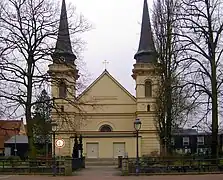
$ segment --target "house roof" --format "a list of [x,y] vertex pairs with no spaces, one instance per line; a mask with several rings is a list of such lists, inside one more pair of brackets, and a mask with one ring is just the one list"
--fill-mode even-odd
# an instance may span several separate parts
[[11,138],[11,137],[20,133],[20,129],[22,124],[23,124],[23,121],[21,120],[0,120],[0,149],[4,149],[4,142]]
[[25,135],[15,135],[17,136],[12,136],[11,138],[6,141],[5,140],[5,144],[12,144],[16,142],[16,144],[27,144],[28,142],[28,137]]
[[173,131],[173,135],[197,135],[198,134],[196,130],[197,129],[184,129],[178,128],[180,129],[176,129]]
[[[173,135],[187,136],[191,136],[195,135],[198,136],[196,135],[202,136],[211,135],[211,132],[207,132],[203,131],[203,132],[198,131],[195,129],[186,129],[181,128],[173,130]],[[220,135],[223,135],[223,133],[221,132],[217,133]]]
[[130,97],[135,101],[136,101],[136,98],[127,90],[112,76],[109,72],[105,69],[99,77],[91,84],[78,96],[78,100],[79,99],[87,93],[100,79],[102,79],[104,75],[106,75],[116,84]]

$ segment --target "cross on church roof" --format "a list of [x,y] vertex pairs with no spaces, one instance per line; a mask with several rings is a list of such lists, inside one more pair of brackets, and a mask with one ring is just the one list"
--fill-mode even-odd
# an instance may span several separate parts
[[105,67],[106,70],[107,64],[108,64],[110,63],[106,60],[104,60],[103,63]]

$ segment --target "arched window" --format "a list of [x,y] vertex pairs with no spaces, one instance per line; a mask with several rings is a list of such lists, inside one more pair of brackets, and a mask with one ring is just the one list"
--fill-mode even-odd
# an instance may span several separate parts
[[112,127],[109,125],[103,125],[100,127],[100,131],[103,132],[112,132]]
[[145,97],[152,97],[152,85],[151,81],[147,80],[145,83]]
[[147,105],[147,111],[150,111],[150,105]]
[[64,82],[60,82],[59,87],[59,98],[65,98],[67,95],[67,88],[65,83]]
[[64,106],[62,104],[61,108],[61,112],[64,112]]

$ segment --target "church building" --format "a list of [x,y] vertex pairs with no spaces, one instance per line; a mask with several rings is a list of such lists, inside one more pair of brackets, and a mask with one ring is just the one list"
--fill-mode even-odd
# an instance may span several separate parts
[[[83,150],[86,158],[116,158],[126,154],[130,157],[136,157],[136,133],[134,127],[135,118],[139,118],[142,124],[139,133],[139,156],[148,155],[155,152],[160,153],[160,146],[159,137],[157,132],[155,123],[156,113],[156,92],[158,88],[159,76],[159,68],[157,60],[157,56],[152,35],[151,25],[149,15],[147,0],[144,0],[143,14],[142,17],[141,32],[138,50],[134,56],[135,61],[132,72],[129,77],[135,80],[136,97],[131,94],[105,69],[98,78],[78,96],[76,94],[77,81],[79,77],[78,72],[78,68],[75,64],[76,57],[71,48],[71,42],[69,34],[65,0],[63,0],[62,5],[59,30],[55,51],[52,56],[54,62],[49,65],[49,73],[52,79],[51,90],[51,96],[55,98],[55,103],[61,108],[58,110],[53,110],[52,115],[53,119],[58,123],[59,127],[56,133],[56,138],[62,138],[65,142],[65,146],[60,150],[56,148],[56,155],[71,156],[74,143],[74,138],[75,134],[83,136]],[[68,119],[62,116],[63,112],[69,117]],[[69,125],[65,127],[65,120]],[[71,127],[75,124],[75,128]],[[75,105],[70,103],[72,101]]]

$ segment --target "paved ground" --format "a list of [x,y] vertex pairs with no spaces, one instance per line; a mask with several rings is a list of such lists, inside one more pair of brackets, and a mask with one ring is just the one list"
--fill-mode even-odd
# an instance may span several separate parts
[[106,179],[113,180],[210,180],[211,178],[214,180],[223,180],[223,174],[221,175],[191,175],[165,176],[142,176],[138,177],[134,176],[118,176],[117,174],[119,173],[115,168],[111,167],[89,167],[74,175],[76,176],[66,177],[62,177],[56,176],[58,177],[46,176],[6,176],[0,175],[0,180],[2,179],[13,180],[102,180]]

